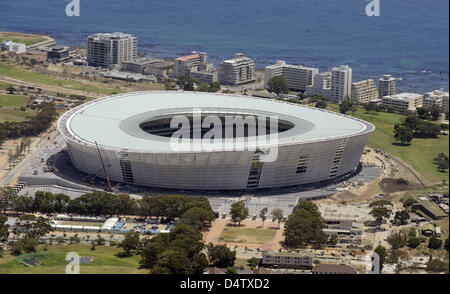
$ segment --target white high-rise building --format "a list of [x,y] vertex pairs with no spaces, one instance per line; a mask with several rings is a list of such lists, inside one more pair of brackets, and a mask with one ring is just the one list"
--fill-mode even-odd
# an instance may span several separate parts
[[264,85],[267,90],[268,86],[268,81],[273,77],[282,75],[287,81],[289,89],[296,91],[300,91],[304,92],[308,86],[312,86],[314,81],[314,77],[320,72],[317,68],[307,67],[300,65],[292,65],[288,64],[284,61],[278,61],[276,64],[267,66],[265,68],[265,78]]
[[121,66],[122,62],[127,61],[133,61],[137,56],[137,38],[131,35],[120,32],[116,32],[114,33],[99,33],[88,36],[87,41],[87,60],[89,65],[99,67],[110,68],[116,66]]
[[394,78],[390,75],[383,75],[383,79],[382,77],[379,81],[378,93],[379,91],[379,99],[381,99],[385,96],[390,96],[395,94],[395,78]]
[[328,72],[320,73],[315,75],[313,85],[309,86],[306,87],[305,95],[306,93],[306,95],[311,97],[315,95],[321,95],[326,97],[329,98],[331,97],[331,73],[329,70]]
[[222,62],[219,67],[219,71],[218,75],[220,83],[227,85],[235,85],[253,82],[256,80],[256,70],[254,62],[251,58],[245,56],[241,53],[237,53],[233,59],[229,59]]
[[367,79],[369,80],[364,80],[352,83],[351,93],[351,97],[352,101],[359,103],[367,103],[371,100],[378,99],[379,95],[378,90],[373,79]]
[[350,99],[351,97],[352,72],[352,70],[348,65],[343,65],[339,67],[333,67],[331,73],[331,99],[336,102],[340,102],[347,97]]

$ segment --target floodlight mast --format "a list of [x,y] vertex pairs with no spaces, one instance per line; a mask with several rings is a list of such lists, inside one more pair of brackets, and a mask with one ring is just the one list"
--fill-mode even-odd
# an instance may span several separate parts
[[95,141],[96,147],[99,154],[100,160],[104,171],[108,186],[107,185],[106,191],[110,192],[114,191],[113,190],[110,183],[109,179],[104,163],[98,146],[97,141]]

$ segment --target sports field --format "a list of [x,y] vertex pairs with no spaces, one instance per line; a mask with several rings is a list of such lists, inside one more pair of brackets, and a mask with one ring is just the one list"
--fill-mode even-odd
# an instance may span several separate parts
[[[394,137],[394,125],[400,122],[405,116],[400,114],[381,112],[367,112],[362,108],[358,108],[354,115],[350,110],[347,114],[367,121],[375,125],[376,129],[369,137],[368,144],[371,147],[380,149],[398,157],[408,163],[429,181],[439,183],[443,180],[449,181],[449,172],[439,172],[433,162],[433,158],[442,152],[448,156],[449,152],[449,136],[441,136],[435,139],[413,139],[410,145],[404,146],[398,145]],[[336,104],[326,102],[329,110],[338,112],[340,107]]]
[[39,266],[26,266],[22,264],[13,256],[5,252],[3,258],[0,258],[0,274],[64,274],[67,265],[66,256],[68,252],[77,252],[80,256],[93,257],[91,264],[80,264],[80,274],[129,274],[148,273],[148,271],[138,269],[140,256],[133,256],[125,258],[119,258],[114,255],[122,250],[115,247],[105,246],[96,246],[96,250],[91,250],[91,245],[74,245],[63,244],[59,245],[49,245],[47,251],[42,250],[44,245],[39,245],[38,250],[39,256],[34,258],[43,264]]
[[224,229],[220,237],[222,239],[226,242],[252,243],[267,243],[273,241],[277,230],[258,228],[232,227],[229,227]]

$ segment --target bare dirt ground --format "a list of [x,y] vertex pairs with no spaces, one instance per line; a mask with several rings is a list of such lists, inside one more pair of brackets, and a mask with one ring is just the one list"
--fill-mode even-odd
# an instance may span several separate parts
[[[219,245],[226,245],[229,247],[249,248],[267,250],[277,250],[281,248],[280,242],[284,240],[283,234],[284,228],[284,224],[282,223],[280,224],[280,228],[278,228],[278,223],[269,221],[264,222],[264,228],[268,228],[276,230],[275,236],[273,240],[269,242],[265,243],[250,243],[232,242],[220,240],[220,237],[224,229],[229,225],[233,224],[230,219],[216,219],[213,223],[209,231],[204,233],[203,240],[207,243],[211,243]],[[260,220],[246,220],[241,223],[241,228],[261,228],[262,224]]]

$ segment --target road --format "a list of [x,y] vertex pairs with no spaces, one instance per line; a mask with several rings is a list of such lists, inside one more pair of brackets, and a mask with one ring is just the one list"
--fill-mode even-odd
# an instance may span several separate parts
[[[49,147],[55,140],[55,136],[59,134],[60,133],[56,130],[51,133],[48,135],[44,135],[50,137],[50,140],[45,141],[30,154],[27,156],[16,166],[2,179],[1,180],[1,186],[6,186],[8,185],[19,176],[21,172],[22,172],[31,164],[33,160],[39,157],[45,149]],[[56,140],[61,140],[62,136]]]

